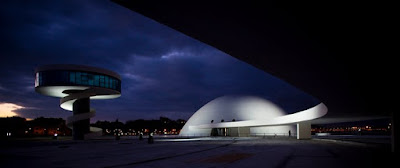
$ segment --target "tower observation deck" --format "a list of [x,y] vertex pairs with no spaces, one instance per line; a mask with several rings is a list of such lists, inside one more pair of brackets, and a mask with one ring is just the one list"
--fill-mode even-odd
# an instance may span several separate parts
[[66,110],[73,112],[73,115],[67,119],[67,125],[73,128],[73,140],[83,140],[85,134],[90,133],[91,130],[90,125],[90,118],[95,116],[95,110],[90,108],[90,99],[111,99],[121,97],[121,79],[119,75],[112,71],[100,68],[78,65],[46,65],[35,68],[35,91],[41,94],[54,97],[60,97],[60,107]]

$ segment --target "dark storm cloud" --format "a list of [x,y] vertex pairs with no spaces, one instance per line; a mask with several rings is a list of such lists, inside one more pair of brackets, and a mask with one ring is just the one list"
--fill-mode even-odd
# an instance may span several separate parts
[[265,97],[277,103],[290,112],[305,108],[317,103],[315,99],[285,83],[249,65],[186,36],[109,1],[72,1],[8,2],[2,1],[0,7],[2,25],[0,34],[2,39],[0,52],[1,60],[0,102],[14,103],[27,108],[17,111],[21,116],[32,118],[41,116],[56,117],[65,117],[71,114],[58,107],[59,99],[43,96],[34,92],[34,68],[39,65],[64,63],[75,64],[80,64],[103,67],[118,72],[122,77],[122,97],[112,100],[92,101],[92,106],[98,110],[95,119],[108,120],[116,119],[125,120],[141,118],[156,118],[162,115],[176,119],[181,118],[187,119],[190,115],[207,102],[220,96],[232,94],[250,94]]
[[[8,59],[8,63],[12,62],[17,63],[27,63],[32,62],[47,63],[62,62],[88,64],[104,64],[104,59],[111,60],[116,58],[122,62],[131,54],[135,54],[143,56],[159,56],[168,49],[176,42],[187,43],[191,42],[187,40],[181,42],[180,35],[174,35],[171,39],[169,34],[176,34],[171,30],[162,26],[154,27],[155,22],[140,16],[113,3],[109,2],[86,1],[62,2],[49,1],[40,3],[34,2],[26,2],[20,3],[14,2],[2,5],[2,19],[4,23],[2,29],[2,34],[5,38],[2,52],[16,56]],[[103,58],[98,62],[99,57]],[[21,56],[26,59],[20,59]],[[165,41],[167,37],[169,41]]]

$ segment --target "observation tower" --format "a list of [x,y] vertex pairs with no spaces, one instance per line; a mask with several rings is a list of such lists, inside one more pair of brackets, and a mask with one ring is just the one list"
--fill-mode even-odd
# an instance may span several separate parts
[[90,123],[90,118],[95,117],[95,110],[90,108],[90,99],[111,99],[121,97],[121,79],[119,75],[112,71],[100,68],[78,65],[46,65],[35,68],[36,79],[35,77],[35,91],[41,94],[54,97],[60,97],[60,107],[66,110],[73,112],[73,116],[67,118],[67,125],[73,129],[73,140],[83,140],[85,134],[91,132]]

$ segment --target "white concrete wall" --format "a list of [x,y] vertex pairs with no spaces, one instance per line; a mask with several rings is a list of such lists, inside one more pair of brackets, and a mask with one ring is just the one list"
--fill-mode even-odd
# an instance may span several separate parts
[[[211,132],[211,129],[206,129],[190,128],[193,126],[205,124],[210,124],[212,120],[214,123],[221,123],[221,119],[225,122],[230,122],[234,119],[237,121],[258,120],[275,118],[286,114],[283,110],[273,103],[269,101],[262,98],[251,96],[224,96],[215,99],[211,101],[202,107],[196,112],[191,116],[182,129],[180,133],[181,136],[209,136]],[[287,132],[288,130],[283,131]]]

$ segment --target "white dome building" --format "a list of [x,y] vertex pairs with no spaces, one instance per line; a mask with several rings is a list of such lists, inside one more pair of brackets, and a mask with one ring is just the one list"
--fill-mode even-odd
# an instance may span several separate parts
[[277,105],[269,101],[259,97],[251,96],[224,96],[215,99],[206,104],[193,114],[181,130],[180,135],[183,136],[265,136],[272,136],[276,135],[281,136],[288,136],[289,131],[293,134],[297,132],[295,124],[317,118],[321,117],[326,114],[327,108],[322,103],[310,109],[292,114],[288,114]]

